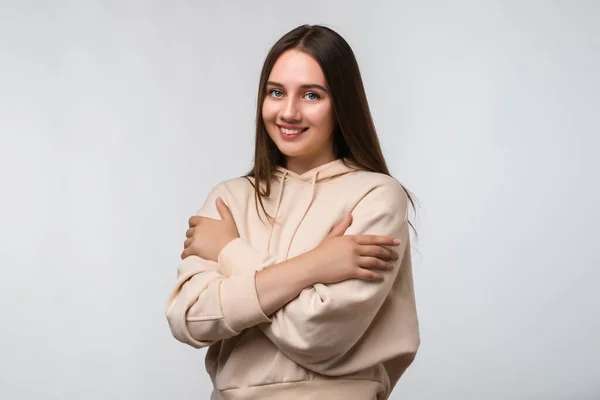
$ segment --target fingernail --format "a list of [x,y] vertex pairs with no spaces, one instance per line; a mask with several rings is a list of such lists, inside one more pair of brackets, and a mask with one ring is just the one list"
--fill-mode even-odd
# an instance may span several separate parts
[[394,244],[396,245],[400,245],[401,243],[402,242],[398,239],[396,237],[393,241]]
[[222,203],[222,199],[219,197],[217,197],[216,201],[219,205],[220,204]]

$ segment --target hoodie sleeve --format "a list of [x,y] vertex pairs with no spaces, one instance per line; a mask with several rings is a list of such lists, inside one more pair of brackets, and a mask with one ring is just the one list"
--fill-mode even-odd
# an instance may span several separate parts
[[[400,272],[409,239],[407,219],[407,197],[400,185],[382,185],[371,190],[353,210],[353,221],[345,235],[375,234],[398,237],[403,243],[394,249],[400,257],[392,271],[383,272],[384,282],[369,282],[353,279],[330,285],[317,284],[303,290],[299,296],[270,316],[272,323],[259,325],[261,329],[284,354],[303,367],[324,375],[340,375],[359,371],[392,354],[381,355],[379,351],[364,351],[367,346],[386,346],[390,354],[396,345],[385,343],[391,341],[400,342],[398,337],[372,335],[376,343],[364,343],[364,337],[390,292]],[[238,248],[236,260],[229,258],[230,263],[253,257],[258,252],[246,244],[244,251]],[[399,284],[407,288],[405,304],[410,304],[412,295],[412,282]],[[362,342],[359,356],[351,350],[358,342]],[[402,278],[413,278],[409,270]]]
[[[243,274],[230,275],[219,268],[216,262],[206,260],[196,256],[189,256],[183,260],[178,269],[177,279],[168,299],[166,311],[166,316],[171,332],[176,339],[197,348],[208,346],[218,341],[237,335],[246,328],[269,320],[264,314],[260,306],[255,286],[255,271],[247,271]],[[215,203],[215,199],[219,196],[226,201],[224,190],[221,184],[211,191],[204,205],[196,214],[215,219],[220,219]],[[236,239],[226,247],[235,246]]]

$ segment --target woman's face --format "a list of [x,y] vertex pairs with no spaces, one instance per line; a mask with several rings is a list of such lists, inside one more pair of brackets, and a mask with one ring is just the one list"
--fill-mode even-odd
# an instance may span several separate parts
[[269,76],[266,91],[266,95],[262,108],[262,116],[267,132],[278,148],[286,156],[287,168],[295,172],[301,173],[335,159],[333,151],[333,135],[335,120],[332,102],[324,75],[318,63],[309,55],[298,50],[287,50],[277,59]]

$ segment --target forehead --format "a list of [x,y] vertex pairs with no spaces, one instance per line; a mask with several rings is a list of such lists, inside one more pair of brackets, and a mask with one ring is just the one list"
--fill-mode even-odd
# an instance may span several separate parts
[[326,87],[326,81],[321,68],[315,59],[303,52],[298,50],[293,49],[282,53],[276,61],[269,76],[269,80],[278,82],[287,85],[319,84]]

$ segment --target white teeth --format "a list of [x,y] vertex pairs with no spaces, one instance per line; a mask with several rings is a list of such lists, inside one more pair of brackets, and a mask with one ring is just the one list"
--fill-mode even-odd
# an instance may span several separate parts
[[281,127],[280,126],[281,131],[285,134],[291,135],[295,135],[300,133],[305,129],[298,129],[294,130]]

